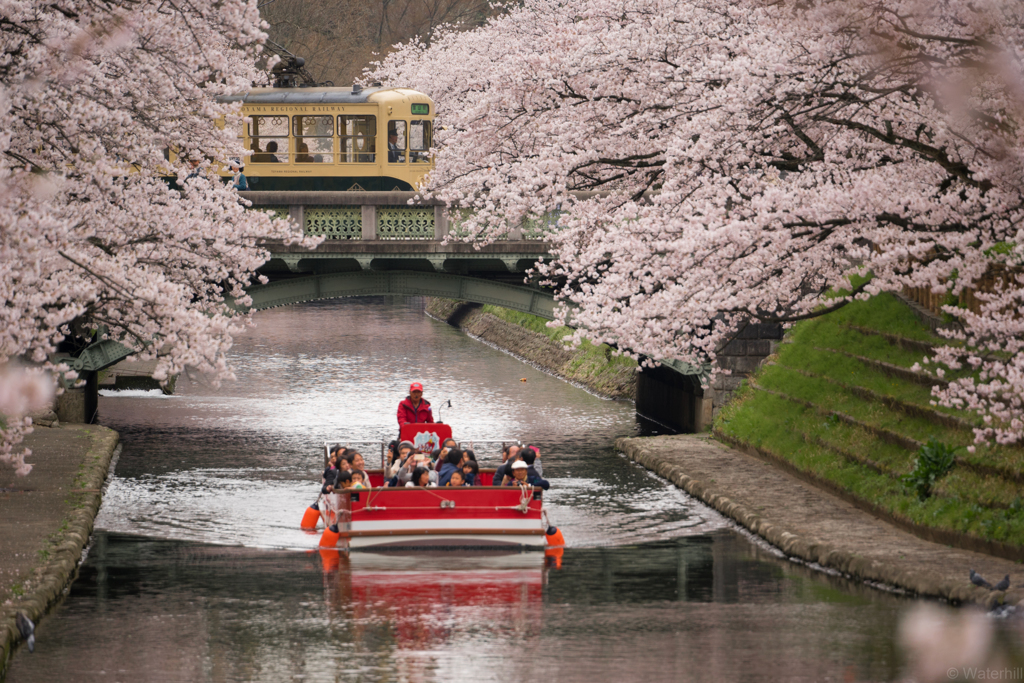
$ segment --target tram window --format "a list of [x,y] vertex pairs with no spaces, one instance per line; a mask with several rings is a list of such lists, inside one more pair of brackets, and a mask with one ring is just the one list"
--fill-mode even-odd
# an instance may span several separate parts
[[428,153],[432,143],[432,125],[431,121],[423,120],[414,120],[410,122],[409,136],[410,154],[410,160],[415,163],[420,162],[429,162],[429,155]]
[[251,116],[251,121],[249,125],[250,147],[254,153],[250,159],[251,163],[268,163],[287,162],[289,158],[289,117],[285,115],[278,116]]
[[295,140],[295,154],[293,160],[297,163],[333,163],[333,117],[329,115],[323,116],[297,115],[292,117],[292,127]]
[[407,123],[404,121],[388,121],[388,161],[392,163],[401,163],[406,161],[405,153],[407,142]]
[[376,117],[372,115],[339,115],[338,124],[340,139],[341,163],[373,163],[375,159],[376,127]]

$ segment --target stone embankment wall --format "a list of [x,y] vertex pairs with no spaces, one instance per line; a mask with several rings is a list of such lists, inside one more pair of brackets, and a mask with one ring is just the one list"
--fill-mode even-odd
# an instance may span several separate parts
[[[942,598],[955,604],[974,603],[992,608],[998,605],[1016,605],[1024,609],[1024,587],[1018,586],[1019,563],[927,540],[878,518],[871,512],[795,477],[773,462],[727,447],[707,435],[676,435],[617,439],[616,445],[627,457],[667,480],[767,541],[791,559],[816,564],[868,584],[896,587],[917,595]],[[973,585],[967,576],[971,567],[989,578],[1010,574],[1014,585],[1007,591],[989,590]]]
[[427,313],[437,319],[445,321],[552,374],[582,386],[599,395],[611,398],[635,399],[636,385],[635,365],[611,362],[611,357],[579,349],[567,349],[558,341],[485,312],[480,305],[432,297],[427,304]]
[[24,477],[16,477],[11,469],[0,470],[0,520],[0,602],[0,677],[2,681],[13,648],[21,639],[16,623],[16,614],[21,611],[38,625],[41,617],[63,597],[65,588],[75,576],[89,540],[102,498],[102,490],[119,442],[118,432],[96,425],[62,424],[52,416],[38,421],[36,430],[26,438],[25,445],[32,449],[33,472]]
[[751,376],[770,355],[776,352],[783,337],[782,325],[751,323],[745,326],[732,341],[718,352],[718,362],[720,367],[730,371],[730,375],[718,374],[712,384],[713,396],[713,410],[715,415],[727,403],[743,381]]

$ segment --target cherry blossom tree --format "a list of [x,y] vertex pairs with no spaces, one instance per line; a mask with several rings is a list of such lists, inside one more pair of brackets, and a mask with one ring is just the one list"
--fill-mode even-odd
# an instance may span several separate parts
[[[0,5],[0,305],[0,367],[10,367],[1,383],[38,395],[38,381],[12,370],[16,361],[61,371],[47,359],[63,338],[93,338],[101,331],[136,350],[142,359],[159,357],[155,376],[162,380],[190,365],[216,381],[232,376],[225,357],[234,335],[251,322],[228,305],[232,298],[245,302],[244,288],[269,255],[258,245],[259,238],[293,239],[291,224],[245,208],[217,174],[218,164],[242,155],[240,105],[218,103],[218,96],[246,90],[255,76],[252,66],[264,38],[255,0],[160,0],[1,0]],[[7,400],[0,407],[9,416],[0,441],[0,458],[24,473],[29,469],[17,444],[31,422],[20,417],[33,401]],[[167,150],[180,152],[170,162]]]
[[[969,353],[955,343],[937,353],[938,372],[969,362],[978,376],[955,381],[935,395],[942,403],[979,410],[988,421],[976,438],[1012,442],[1022,438],[1024,292],[1020,275],[1024,173],[1024,5],[1006,0],[810,0],[800,3],[746,0],[528,0],[474,32],[437,35],[430,46],[410,43],[383,61],[367,76],[422,89],[438,100],[437,167],[425,189],[451,205],[474,209],[461,226],[466,239],[485,242],[507,236],[510,226],[560,210],[557,228],[551,231],[552,259],[536,269],[561,300],[560,323],[570,317],[578,338],[611,343],[637,356],[708,363],[747,320],[788,323],[826,313],[856,298],[918,285],[955,294],[997,265],[1011,273],[978,314],[947,308],[961,320]],[[849,286],[849,276],[872,274],[844,298],[829,294]]]

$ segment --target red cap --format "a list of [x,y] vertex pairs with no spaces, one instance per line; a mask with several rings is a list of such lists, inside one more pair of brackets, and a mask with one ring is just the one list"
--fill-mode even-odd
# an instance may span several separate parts
[[409,390],[410,392],[415,391],[423,391],[423,387],[421,383],[417,382],[413,382],[410,386]]

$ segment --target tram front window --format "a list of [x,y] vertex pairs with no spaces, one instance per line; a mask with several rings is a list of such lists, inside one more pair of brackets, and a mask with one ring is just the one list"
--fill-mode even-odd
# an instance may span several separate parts
[[297,163],[333,163],[333,116],[296,115],[292,117],[293,134],[295,138],[295,153],[292,159]]
[[250,163],[281,163],[289,161],[289,117],[285,115],[279,116],[252,116],[249,125],[250,148],[254,152],[250,159]]
[[404,121],[388,121],[388,161],[391,163],[404,163],[406,159],[407,131],[407,123]]
[[376,117],[371,115],[340,115],[338,119],[338,124],[340,140],[341,159],[342,163],[371,163],[375,162]]
[[422,163],[429,162],[429,152],[432,142],[432,132],[431,121],[423,120],[413,120],[410,124],[409,140],[410,152],[410,160],[414,163]]

